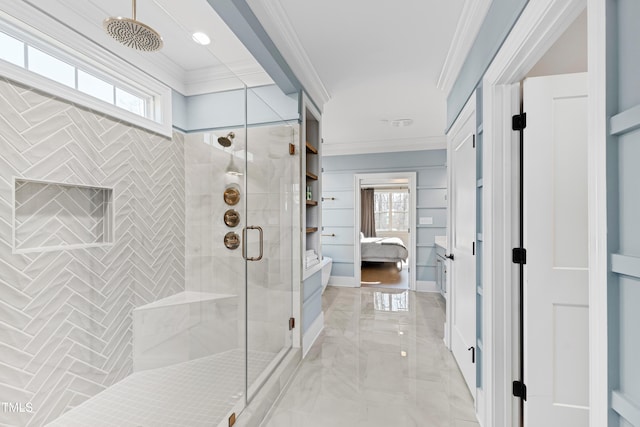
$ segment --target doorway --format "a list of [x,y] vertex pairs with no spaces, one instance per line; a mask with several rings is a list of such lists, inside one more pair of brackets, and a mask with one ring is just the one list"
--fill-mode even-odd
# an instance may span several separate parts
[[416,190],[416,172],[411,172],[392,173],[356,174],[354,178],[354,211],[355,215],[354,240],[354,259],[356,283],[363,287],[376,287],[401,290],[415,290],[415,259],[416,239],[415,234]]
[[[589,362],[588,251],[586,243],[589,236],[587,211],[587,75],[567,75],[587,70],[587,37],[585,3],[578,1],[560,2],[549,0],[545,4],[528,5],[504,46],[483,79],[483,94],[486,174],[483,178],[488,202],[483,207],[485,234],[488,238],[483,281],[491,284],[485,293],[483,331],[491,344],[485,353],[484,382],[487,404],[478,410],[485,413],[485,424],[498,426],[519,425],[579,426],[588,424],[589,410]],[[575,51],[584,52],[584,57],[573,64],[568,63]],[[516,130],[518,122],[526,124],[523,131]],[[581,214],[578,219],[573,210],[579,206]],[[514,120],[523,111],[527,116]]]

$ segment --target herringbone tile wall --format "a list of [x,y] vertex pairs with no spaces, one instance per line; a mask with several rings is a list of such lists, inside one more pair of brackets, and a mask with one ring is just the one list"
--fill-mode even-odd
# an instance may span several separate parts
[[111,227],[111,190],[92,187],[84,187],[16,180],[15,189],[15,219],[14,223],[15,247],[17,251],[39,250],[71,245],[94,245],[113,243],[109,231]]
[[[31,403],[32,412],[0,411],[0,425],[42,425],[128,375],[132,368],[132,308],[185,290],[185,185],[183,135],[177,134],[170,140],[13,83],[0,78],[0,402]],[[113,188],[115,240],[112,246],[70,250],[12,254],[14,177]]]

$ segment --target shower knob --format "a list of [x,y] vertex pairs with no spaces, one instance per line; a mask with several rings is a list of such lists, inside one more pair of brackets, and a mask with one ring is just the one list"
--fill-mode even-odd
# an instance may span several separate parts
[[240,220],[240,215],[237,211],[233,209],[228,209],[224,214],[224,220],[225,224],[229,227],[235,227],[239,224]]
[[224,241],[225,247],[226,247],[231,250],[233,250],[237,249],[240,245],[240,240],[239,235],[234,232],[228,232],[224,237]]
[[232,206],[238,203],[240,198],[240,194],[238,190],[237,189],[233,187],[228,187],[224,192],[224,200],[227,205],[231,205]]

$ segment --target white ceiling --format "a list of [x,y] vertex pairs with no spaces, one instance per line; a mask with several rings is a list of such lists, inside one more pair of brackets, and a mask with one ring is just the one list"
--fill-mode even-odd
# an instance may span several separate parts
[[[446,95],[482,20],[491,0],[348,0],[303,1],[299,0],[247,0],[259,20],[316,102],[323,103],[323,134],[325,155],[441,148],[445,147]],[[106,35],[101,24],[107,16],[131,16],[130,0],[20,0],[21,4],[34,6],[110,51],[130,62],[185,95],[191,95],[239,87],[243,83],[252,86],[271,84],[271,79],[239,40],[205,0],[137,0],[137,19],[161,32],[165,45],[161,52],[141,53],[123,47]],[[195,44],[190,38],[193,31],[204,31],[212,38],[212,44],[206,47]],[[406,127],[393,127],[390,122],[397,119],[413,119],[413,125]],[[449,84],[437,86],[441,74],[448,77]],[[14,4],[14,0],[0,0]]]
[[[137,19],[158,31],[164,39],[164,48],[158,52],[138,52],[124,47],[106,35],[102,27],[103,20],[110,16],[132,17],[132,4],[130,0],[23,0],[24,4],[34,6],[117,55],[122,57],[185,95],[190,95],[240,87],[244,81],[249,87],[274,83],[235,35],[205,0],[178,1],[174,0],[137,0]],[[197,31],[205,32],[213,40],[209,46],[202,46],[193,42],[191,35]]]
[[[309,66],[313,69],[330,98],[324,107],[323,122],[324,154],[331,154],[433,148],[443,148],[445,140],[444,133],[446,118],[446,93],[436,87],[464,5],[465,0],[413,0],[393,1],[371,0],[326,0],[322,1],[272,0],[267,8],[261,0],[248,0],[251,7],[281,50],[298,45],[298,54],[307,55]],[[392,127],[390,120],[411,118],[414,125],[406,127]],[[283,37],[279,32],[288,30],[289,34]]]

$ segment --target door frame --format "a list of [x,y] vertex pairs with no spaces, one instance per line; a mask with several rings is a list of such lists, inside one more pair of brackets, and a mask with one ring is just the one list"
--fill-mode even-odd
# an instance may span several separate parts
[[512,185],[514,174],[518,173],[515,158],[518,154],[515,142],[518,135],[511,130],[511,116],[520,110],[520,93],[516,86],[588,4],[589,109],[588,150],[589,231],[590,353],[590,423],[594,426],[607,424],[608,395],[607,372],[607,309],[606,288],[607,264],[606,231],[606,112],[605,108],[606,80],[605,33],[606,3],[595,0],[530,0],[483,78],[484,143],[483,162],[485,173],[483,184],[486,202],[483,206],[485,248],[483,264],[484,302],[483,312],[484,336],[491,345],[485,347],[484,371],[485,407],[477,409],[483,416],[484,425],[503,426],[518,425],[519,413],[519,400],[512,397],[512,381],[518,377],[518,340],[513,331],[517,325],[517,304],[512,303],[518,294],[512,291],[517,283],[516,264],[511,264],[511,248],[516,247],[518,208],[517,187]]
[[[451,253],[451,247],[453,240],[453,236],[456,225],[453,216],[453,211],[452,207],[453,197],[450,197],[453,190],[453,168],[452,153],[454,149],[452,138],[460,132],[460,128],[473,116],[475,121],[476,109],[476,96],[474,91],[447,133],[447,186],[448,190],[447,205],[447,219],[448,223],[447,232],[447,252]],[[452,314],[453,292],[450,291],[446,300],[444,341],[447,348],[451,349]],[[447,260],[448,269],[447,278],[449,290],[456,279],[450,260]],[[473,134],[476,134],[476,126],[474,126]]]
[[353,236],[354,240],[354,275],[355,287],[361,287],[361,258],[360,237],[361,199],[360,195],[361,181],[365,179],[387,180],[398,179],[407,179],[409,190],[409,225],[410,229],[409,238],[409,261],[408,265],[409,271],[409,290],[416,291],[416,280],[417,235],[416,220],[417,201],[416,188],[416,184],[417,176],[416,172],[388,172],[381,173],[354,174],[354,232]]
[[[472,131],[473,138],[477,137],[476,97],[475,90],[447,133],[447,180],[448,195],[447,200],[448,222],[449,226],[447,232],[447,251],[452,254],[457,225],[455,220],[454,203],[455,198],[454,175],[456,166],[453,155],[456,148],[454,139],[458,136],[471,119],[473,124]],[[453,308],[456,304],[457,291],[454,290],[457,279],[454,265],[456,261],[448,260],[448,274],[449,292],[446,301],[444,342],[447,347],[453,354],[454,325]],[[483,398],[478,394],[477,377],[474,390],[470,390],[477,410],[478,401]],[[474,288],[476,287],[478,270],[475,261],[476,257],[474,255]],[[477,210],[474,214],[474,224],[477,232]],[[477,347],[477,332],[472,346]],[[477,310],[474,316],[477,328]],[[474,148],[476,159],[478,154]],[[480,201],[476,198],[476,206]]]

